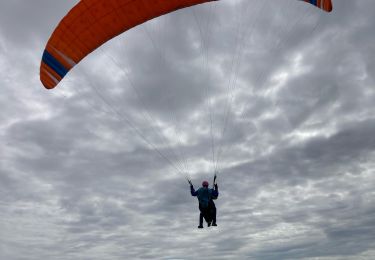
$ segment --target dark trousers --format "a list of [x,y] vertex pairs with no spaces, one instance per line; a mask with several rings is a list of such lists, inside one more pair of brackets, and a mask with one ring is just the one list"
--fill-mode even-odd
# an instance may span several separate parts
[[203,219],[205,219],[207,223],[212,222],[212,223],[216,223],[216,207],[213,201],[210,201],[208,205],[208,207],[202,207],[202,206],[200,203],[199,206],[200,213],[199,218],[199,225],[203,225]]

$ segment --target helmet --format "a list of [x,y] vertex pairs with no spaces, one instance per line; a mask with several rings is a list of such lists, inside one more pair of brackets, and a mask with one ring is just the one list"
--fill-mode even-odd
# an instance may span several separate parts
[[209,185],[208,181],[203,181],[202,184],[203,187],[208,187]]

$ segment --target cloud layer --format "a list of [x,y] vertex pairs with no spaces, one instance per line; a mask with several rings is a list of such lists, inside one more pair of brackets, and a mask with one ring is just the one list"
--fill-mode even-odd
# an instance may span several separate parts
[[[222,1],[186,9],[158,18],[131,30],[104,45],[77,65],[56,89],[49,91],[43,89],[39,80],[39,64],[45,44],[57,23],[77,1],[50,2],[18,0],[0,3],[0,142],[0,259],[313,259],[374,259],[375,233],[375,182],[374,171],[375,131],[374,50],[375,7],[372,1],[334,1],[334,11],[329,14],[298,1]],[[189,193],[186,177],[191,177],[197,188],[203,179],[211,179],[215,170],[219,171],[218,227],[198,230],[198,203]]]

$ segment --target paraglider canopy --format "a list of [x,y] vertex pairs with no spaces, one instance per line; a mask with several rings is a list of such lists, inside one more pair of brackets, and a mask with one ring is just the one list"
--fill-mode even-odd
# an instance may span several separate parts
[[[122,33],[136,26],[156,17],[175,11],[179,9],[205,3],[220,0],[170,0],[166,1],[156,0],[81,0],[77,5],[72,8],[56,27],[49,40],[43,54],[40,69],[40,79],[45,88],[50,89],[54,88],[66,75],[74,66],[90,53],[109,40]],[[332,5],[331,0],[298,0],[312,4],[328,12],[332,10]]]

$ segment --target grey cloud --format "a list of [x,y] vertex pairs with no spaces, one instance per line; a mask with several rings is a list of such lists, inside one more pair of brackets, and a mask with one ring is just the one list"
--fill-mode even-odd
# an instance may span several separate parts
[[[374,129],[374,69],[373,1],[334,1],[334,11],[328,15],[304,3],[290,1],[284,5],[275,1],[221,1],[175,12],[131,30],[107,43],[86,58],[72,70],[56,89],[49,91],[43,89],[38,78],[40,55],[54,27],[62,17],[76,2],[18,1],[0,3],[0,83],[2,91],[0,98],[0,259],[245,259],[372,259],[374,244]],[[197,230],[198,200],[190,195],[185,177],[191,177],[197,188],[203,179],[211,180],[214,168],[213,156],[217,159],[221,149],[217,167],[219,171],[218,228]],[[212,155],[213,142],[216,149]]]

